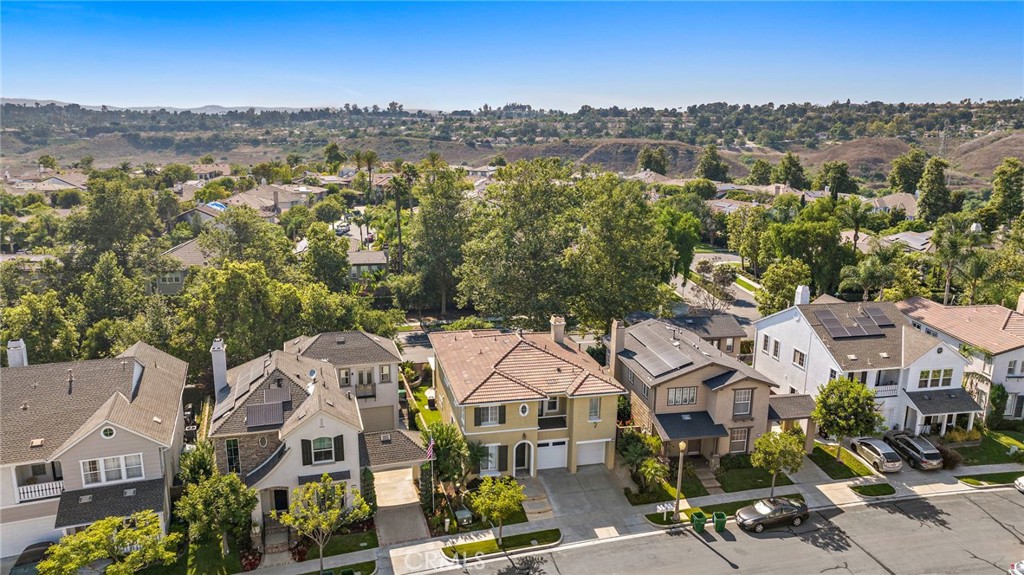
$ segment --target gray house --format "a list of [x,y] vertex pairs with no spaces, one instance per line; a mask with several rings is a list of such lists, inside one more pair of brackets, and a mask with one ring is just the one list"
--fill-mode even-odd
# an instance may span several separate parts
[[162,254],[177,262],[178,267],[161,275],[158,279],[155,287],[156,291],[164,295],[173,295],[180,292],[187,277],[192,267],[207,267],[209,259],[209,255],[201,249],[196,238],[175,246]]
[[105,517],[152,509],[159,514],[166,529],[170,516],[169,488],[177,471],[183,443],[182,397],[188,364],[140,341],[115,358],[31,365],[23,341],[8,341],[8,363],[0,379],[0,423],[3,429],[0,457],[0,556],[18,555],[26,545],[42,541],[54,541]]

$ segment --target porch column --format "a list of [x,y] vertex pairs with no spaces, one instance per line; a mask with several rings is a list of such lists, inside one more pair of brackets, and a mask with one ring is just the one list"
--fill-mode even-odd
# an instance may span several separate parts
[[944,436],[946,432],[946,428],[947,424],[948,414],[943,414],[942,417],[941,430],[939,435]]
[[968,422],[967,429],[969,430],[973,429],[973,423],[975,415],[975,414],[976,413],[972,412],[968,414]]
[[814,444],[814,439],[817,434],[817,422],[812,418],[808,418],[807,420],[805,432],[806,433],[804,447],[805,452],[809,454],[813,452]]

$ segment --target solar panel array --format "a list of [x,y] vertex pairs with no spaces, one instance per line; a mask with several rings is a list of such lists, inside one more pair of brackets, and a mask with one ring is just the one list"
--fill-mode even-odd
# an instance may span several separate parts
[[647,326],[642,326],[632,331],[632,335],[646,348],[638,353],[633,359],[636,361],[655,377],[659,377],[674,370],[691,365],[692,361],[669,341],[655,333]]
[[890,326],[894,325],[880,308],[869,307],[864,309],[868,315],[854,320],[854,326],[844,326],[831,310],[814,310],[815,315],[833,339],[841,339],[871,336],[878,336],[883,334],[880,326]]
[[264,403],[281,403],[290,401],[291,397],[288,389],[283,387],[275,388],[276,387],[271,387],[264,390]]
[[873,319],[877,326],[884,327],[895,326],[894,322],[888,317],[882,309],[878,307],[871,306],[863,308],[871,319]]
[[247,428],[251,428],[283,424],[283,407],[282,403],[265,403],[247,406],[246,419]]

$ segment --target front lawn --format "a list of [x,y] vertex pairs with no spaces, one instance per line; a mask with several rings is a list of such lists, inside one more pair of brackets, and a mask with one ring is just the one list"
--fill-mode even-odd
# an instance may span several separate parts
[[241,563],[237,548],[233,541],[229,541],[229,552],[227,556],[221,556],[220,540],[208,543],[194,544],[184,543],[189,546],[187,552],[170,565],[158,565],[152,566],[139,572],[143,575],[228,575],[242,572]]
[[[336,575],[340,575],[350,570],[357,575],[370,575],[376,568],[376,561],[369,561],[331,569],[325,569],[325,571],[331,571]],[[316,571],[305,574],[306,575],[320,575],[320,571]]]
[[[751,467],[752,468],[732,469],[720,473],[716,476],[723,490],[729,493],[754,489],[771,487],[772,475],[765,470]],[[793,485],[792,481],[785,474],[781,473],[776,477],[776,486]]]
[[481,541],[445,547],[441,550],[447,557],[454,558],[458,555],[465,557],[473,557],[479,554],[488,554],[525,548],[534,546],[533,541],[539,546],[557,542],[562,537],[559,529],[546,530],[516,535],[504,536],[500,548],[496,539],[489,539]]
[[1019,477],[1024,476],[1024,472],[1018,471],[984,474],[957,476],[956,478],[961,481],[970,485],[978,486],[999,485],[1011,484]]
[[[633,506],[654,503],[673,501],[676,499],[676,491],[674,482],[670,483],[663,479],[660,484],[647,493],[635,493],[629,488],[625,488],[624,491],[626,497]],[[683,477],[681,498],[687,498],[703,496],[708,494],[702,483],[697,478]]]
[[897,491],[889,483],[879,483],[877,484],[850,486],[853,491],[863,496],[873,497],[891,495]]
[[815,441],[815,447],[809,458],[832,479],[849,479],[857,477],[873,475],[873,471],[852,454],[849,449],[843,448],[840,462],[836,460],[837,445],[827,445]]
[[[324,547],[324,557],[331,556],[378,547],[378,538],[375,530],[369,530],[363,532],[333,535]],[[310,549],[308,558],[317,558],[318,550],[314,544]]]
[[738,275],[737,274],[735,283],[736,283],[748,291],[756,293],[758,290],[758,288],[752,284],[746,279],[742,276]]
[[1001,431],[989,430],[983,434],[981,445],[974,447],[960,447],[955,449],[963,456],[963,465],[969,466],[974,465],[1008,463],[1015,461],[1008,454],[1009,449],[1014,445],[1020,450],[1024,450],[1024,433],[1013,431]]
[[419,416],[422,420],[418,422],[420,429],[429,429],[430,426],[441,421],[441,416],[438,410],[432,410],[428,408],[428,402],[425,395],[426,391],[432,386],[428,383],[412,388],[413,396],[413,400],[419,411]]

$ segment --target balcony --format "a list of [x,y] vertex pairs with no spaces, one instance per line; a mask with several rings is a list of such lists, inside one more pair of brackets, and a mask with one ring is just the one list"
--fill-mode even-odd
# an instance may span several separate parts
[[355,387],[355,394],[357,398],[375,398],[376,394],[376,388],[375,384],[356,384]]
[[538,417],[539,425],[539,429],[542,430],[563,429],[567,427],[567,418],[564,416],[547,416],[547,417]]
[[62,480],[54,481],[42,483],[36,483],[24,485],[18,487],[18,502],[24,502],[56,497],[60,497],[64,489],[64,484]]
[[887,382],[876,385],[875,390],[875,398],[886,398],[898,396],[899,386],[898,382],[893,382]]

